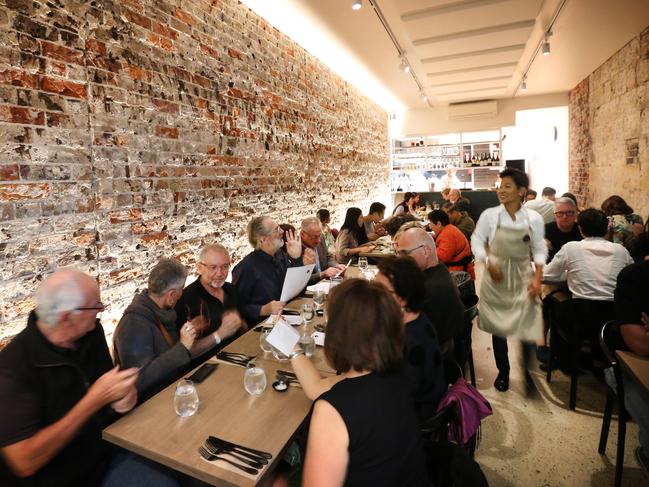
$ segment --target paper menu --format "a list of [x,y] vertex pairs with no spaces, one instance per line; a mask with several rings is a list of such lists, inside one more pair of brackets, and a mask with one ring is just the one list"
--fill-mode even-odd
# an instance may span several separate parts
[[[281,315],[281,319],[290,325],[295,326],[303,325],[303,321],[300,315],[285,315]],[[277,320],[277,315],[270,315],[264,322],[273,326]]]
[[280,298],[280,301],[284,302],[288,302],[300,294],[307,284],[315,267],[314,263],[309,265],[297,267],[288,267],[286,273]]
[[266,339],[269,344],[287,356],[290,356],[293,351],[295,346],[298,342],[301,334],[289,324],[282,320],[279,320],[268,335]]

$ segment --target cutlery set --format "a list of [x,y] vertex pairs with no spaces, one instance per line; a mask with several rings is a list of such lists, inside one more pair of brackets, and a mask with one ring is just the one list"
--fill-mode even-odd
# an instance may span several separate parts
[[252,362],[256,359],[256,355],[252,356],[241,353],[228,352],[224,351],[221,351],[216,354],[216,356],[219,360],[244,367],[248,366]]
[[[199,447],[198,451],[201,457],[208,461],[223,461],[251,475],[255,475],[268,464],[272,457],[270,453],[265,452],[229,442],[213,436],[209,436],[203,445]],[[224,455],[227,455],[232,458],[225,458]]]

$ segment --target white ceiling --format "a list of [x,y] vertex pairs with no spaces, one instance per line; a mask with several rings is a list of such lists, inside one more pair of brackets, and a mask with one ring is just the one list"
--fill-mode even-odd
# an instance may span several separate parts
[[[397,52],[371,4],[379,8],[398,41],[432,105],[483,99],[507,98],[568,91],[649,25],[649,0],[564,0],[519,0],[371,0],[364,0],[362,10],[351,11],[352,0],[241,0],[291,37],[300,36],[294,31],[297,26],[310,25],[307,40],[319,31],[330,47],[337,46],[357,62],[356,66],[331,66],[334,70],[364,90],[368,83],[355,81],[350,70],[364,69],[386,92],[372,97],[386,108],[415,108],[424,106],[417,86],[411,75],[400,70]],[[551,56],[535,55],[555,13],[562,3],[562,8],[552,28]],[[521,93],[518,84],[531,61],[527,78],[527,92]],[[321,53],[295,38],[315,55],[322,58]],[[272,3],[272,13],[256,5]],[[336,60],[344,55],[322,60],[328,64],[336,64]],[[332,51],[325,46],[321,52]]]

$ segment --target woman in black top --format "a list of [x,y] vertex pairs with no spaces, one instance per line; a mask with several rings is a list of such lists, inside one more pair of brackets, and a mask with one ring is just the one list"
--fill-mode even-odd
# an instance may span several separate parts
[[447,389],[444,374],[440,347],[432,322],[421,312],[425,296],[424,275],[412,257],[407,256],[398,258],[391,256],[380,260],[378,266],[380,270],[374,281],[383,285],[391,294],[401,309],[402,321],[405,329],[404,342],[404,372],[410,382],[418,416],[422,422],[435,414],[439,402]]
[[[426,471],[420,443],[418,422],[410,396],[408,383],[400,372],[403,346],[403,332],[399,307],[383,286],[352,278],[332,290],[327,306],[328,320],[324,352],[328,362],[341,374],[338,382],[320,396],[313,405],[302,484],[310,486],[423,486],[430,485]],[[301,356],[292,360],[293,365],[301,366],[302,372],[295,371],[304,378],[308,360]]]

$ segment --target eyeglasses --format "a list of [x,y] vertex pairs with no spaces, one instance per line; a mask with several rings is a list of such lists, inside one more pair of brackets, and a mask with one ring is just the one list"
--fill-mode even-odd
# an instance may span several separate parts
[[573,216],[577,213],[574,211],[556,211],[558,212],[554,212],[555,216],[561,217],[572,216]]
[[395,253],[400,256],[404,256],[408,255],[417,250],[424,247],[425,245],[422,244],[412,249],[406,250],[399,250]]
[[105,306],[103,303],[99,302],[97,305],[88,307],[76,307],[75,310],[78,311],[90,310],[97,311],[101,311],[105,310]]
[[217,270],[228,271],[230,267],[230,263],[221,265],[209,265],[199,261],[199,264],[205,267],[210,272],[214,272]]

